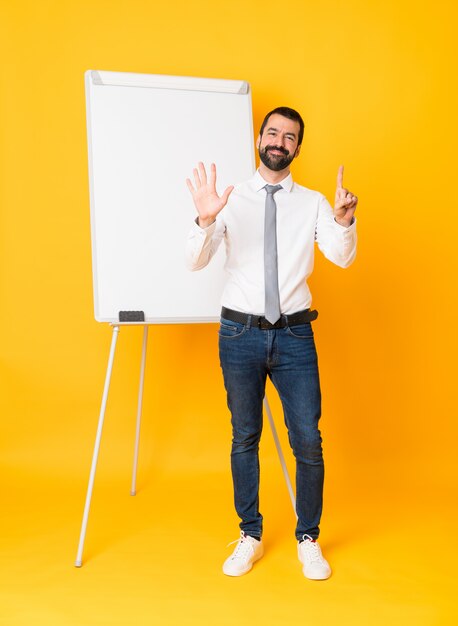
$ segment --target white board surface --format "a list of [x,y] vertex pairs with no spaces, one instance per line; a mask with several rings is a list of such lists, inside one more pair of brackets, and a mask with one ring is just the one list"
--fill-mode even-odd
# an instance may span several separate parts
[[85,74],[87,113],[94,303],[95,319],[101,322],[119,322],[119,311],[144,311],[146,323],[181,323],[218,321],[224,278],[224,243],[207,268],[191,273],[185,266],[185,245],[196,211],[185,181],[200,160],[209,168],[211,161],[217,165],[217,189],[220,194],[227,186],[251,178],[255,168],[250,86],[244,81],[207,79],[88,70]]

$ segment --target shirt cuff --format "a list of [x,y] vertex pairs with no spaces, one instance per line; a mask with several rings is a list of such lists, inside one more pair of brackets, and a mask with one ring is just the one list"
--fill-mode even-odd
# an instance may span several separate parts
[[342,231],[346,231],[350,229],[350,228],[355,229],[356,219],[353,215],[352,220],[352,221],[348,227],[343,226],[336,221],[335,217],[333,218],[335,223],[338,228],[344,230]]
[[199,223],[198,222],[198,217],[196,217],[194,221],[195,227],[196,230],[200,232],[204,233],[207,235],[211,235],[215,229],[216,227],[216,220],[211,224],[208,227],[204,228],[200,227]]

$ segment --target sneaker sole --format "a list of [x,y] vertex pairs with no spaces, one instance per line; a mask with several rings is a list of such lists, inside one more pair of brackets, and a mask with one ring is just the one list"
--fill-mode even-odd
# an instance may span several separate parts
[[316,581],[322,580],[326,580],[331,577],[331,573],[327,574],[329,575],[321,576],[311,576],[306,573],[303,567],[302,569],[302,573],[303,571],[304,576],[310,580],[318,580]]

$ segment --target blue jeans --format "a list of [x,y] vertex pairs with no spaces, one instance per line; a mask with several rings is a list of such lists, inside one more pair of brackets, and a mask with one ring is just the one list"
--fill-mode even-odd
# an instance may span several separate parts
[[247,535],[261,537],[263,517],[259,511],[259,482],[260,474],[258,448],[261,435],[266,377],[270,377],[281,399],[290,444],[296,460],[296,510],[298,518],[295,537],[300,540],[305,533],[316,539],[319,535],[319,526],[322,510],[324,471],[321,434],[318,425],[321,414],[321,397],[317,356],[311,323],[278,329],[264,330],[251,326],[251,316],[245,325],[222,318],[219,333],[219,354],[227,395],[228,406],[231,412],[232,434],[231,464],[236,512],[241,520],[240,527]]

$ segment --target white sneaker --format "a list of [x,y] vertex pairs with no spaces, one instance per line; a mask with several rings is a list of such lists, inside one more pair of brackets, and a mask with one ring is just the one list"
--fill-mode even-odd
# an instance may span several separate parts
[[256,539],[250,536],[245,535],[244,531],[241,531],[241,538],[227,545],[230,545],[237,542],[237,545],[231,556],[227,558],[223,565],[223,573],[229,576],[240,576],[248,572],[252,567],[253,563],[263,556],[263,546],[262,541]]
[[315,580],[323,580],[329,578],[331,574],[331,569],[328,563],[323,556],[318,542],[314,541],[313,538],[305,534],[302,542],[298,543],[298,556],[300,561],[303,565],[303,573],[307,578]]

